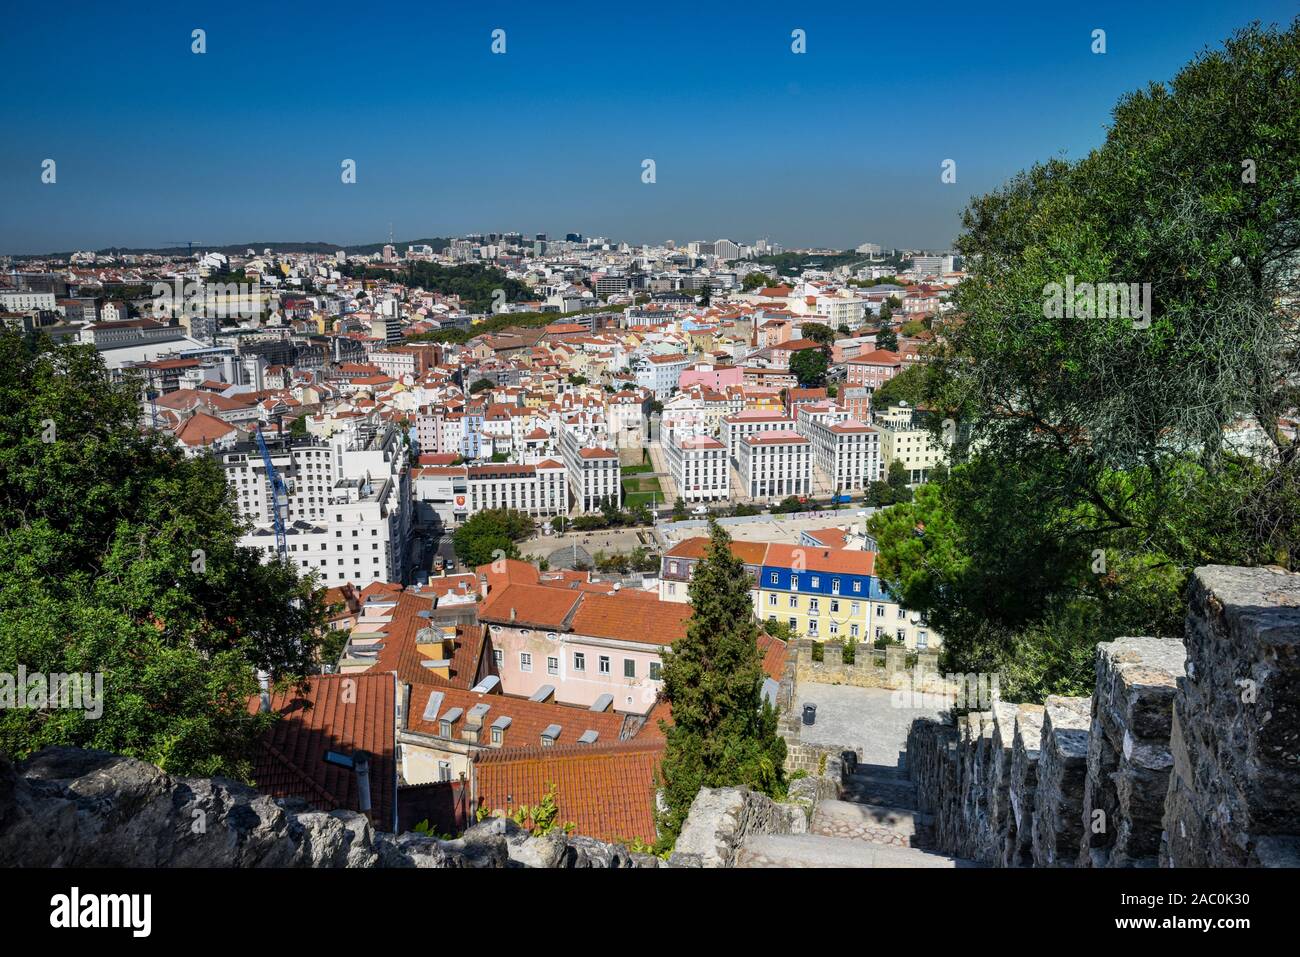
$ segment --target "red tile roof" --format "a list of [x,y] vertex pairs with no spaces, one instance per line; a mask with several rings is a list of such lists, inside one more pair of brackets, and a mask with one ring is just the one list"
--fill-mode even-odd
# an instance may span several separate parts
[[[733,540],[730,545],[731,553],[746,564],[761,565],[768,545],[764,542]],[[668,558],[701,559],[706,555],[709,538],[703,536],[685,539],[666,553]]]
[[585,636],[666,645],[685,635],[687,622],[693,609],[689,604],[635,598],[621,593],[610,595],[583,593],[581,605],[572,621],[572,632]]
[[[370,752],[370,793],[377,828],[394,829],[396,775],[395,754],[395,682],[392,673],[372,672],[363,674],[312,676],[308,691],[272,695],[271,710],[281,716],[260,739],[253,774],[255,785],[275,798],[300,798],[317,810],[330,811],[340,808],[360,810],[355,771],[324,761],[327,750],[350,756],[359,749]],[[255,695],[248,704],[250,712],[257,712],[260,700]]]
[[638,839],[647,843],[655,840],[655,794],[657,769],[664,750],[661,738],[608,745],[560,745],[513,751],[483,752],[475,756],[473,765],[478,807],[510,813],[522,805],[536,805],[554,787],[559,825],[574,823],[577,833],[607,841]]
[[420,631],[428,626],[435,634],[424,636],[429,644],[438,644],[444,635],[438,620],[421,617],[418,612],[433,609],[432,593],[421,596],[405,593],[397,597],[397,606],[393,610],[376,662],[366,673],[381,671],[395,672],[403,683],[468,688],[476,684],[488,644],[485,630],[479,625],[456,625],[448,679],[423,665],[425,661],[438,660],[421,653],[417,646],[421,642]]
[[553,630],[566,630],[580,597],[579,592],[540,585],[511,583],[490,590],[488,598],[479,606],[479,620],[488,623]]

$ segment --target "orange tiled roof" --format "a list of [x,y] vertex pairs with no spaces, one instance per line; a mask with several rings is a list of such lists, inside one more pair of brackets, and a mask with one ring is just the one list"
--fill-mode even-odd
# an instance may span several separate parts
[[479,620],[490,623],[564,631],[580,598],[579,593],[567,589],[511,582],[501,587],[491,589],[488,598],[479,606]]
[[[613,709],[599,712],[582,707],[550,701],[541,702],[495,692],[481,695],[471,689],[412,687],[407,723],[409,731],[441,737],[440,718],[456,707],[461,711],[450,728],[453,739],[460,740],[469,711],[478,704],[488,707],[482,719],[482,745],[489,746],[491,738],[488,730],[500,717],[510,717],[510,724],[504,729],[503,749],[540,746],[542,732],[554,724],[559,726],[558,745],[576,744],[585,731],[596,731],[598,744],[618,742],[626,717]],[[425,719],[431,697],[442,695],[437,699],[436,716]]]
[[425,667],[423,662],[430,659],[417,648],[418,634],[424,627],[432,627],[436,633],[434,642],[442,640],[438,621],[420,617],[419,612],[433,609],[432,594],[418,596],[407,593],[398,597],[398,603],[393,612],[375,664],[367,672],[394,671],[403,683],[468,688],[475,684],[488,643],[485,631],[480,625],[456,625],[448,679]]
[[[752,565],[761,565],[767,550],[767,542],[758,542],[733,540],[730,545],[731,553],[745,563]],[[704,559],[710,538],[702,536],[685,539],[666,553],[668,558]]]
[[652,601],[616,594],[607,595],[587,592],[583,594],[581,604],[572,621],[572,631],[586,636],[667,645],[686,634],[686,622],[694,609],[687,603]]
[[[379,829],[392,830],[395,804],[395,683],[392,673],[373,672],[364,674],[311,676],[309,690],[271,695],[271,710],[281,716],[260,739],[253,772],[254,785],[276,798],[300,798],[316,809],[330,811],[339,808],[360,810],[355,771],[324,761],[326,751],[349,755],[360,749],[370,752],[370,786],[372,806]],[[260,702],[256,695],[248,703],[250,712],[256,712]]]
[[577,833],[606,841],[638,839],[651,843],[656,835],[654,806],[657,769],[663,753],[662,739],[603,745],[560,745],[508,751],[482,752],[474,757],[474,770],[479,806],[510,813],[522,804],[536,805],[554,785],[559,823],[575,823]]
[[793,567],[797,555],[806,571],[813,572],[852,574],[870,576],[875,574],[874,565],[876,553],[872,552],[770,543],[768,547],[765,564],[781,567]]

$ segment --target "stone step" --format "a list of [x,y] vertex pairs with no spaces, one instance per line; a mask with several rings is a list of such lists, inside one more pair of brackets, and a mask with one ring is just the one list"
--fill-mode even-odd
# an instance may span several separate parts
[[830,799],[817,802],[808,831],[814,834],[899,847],[924,847],[930,843],[932,816],[904,808]]
[[881,779],[869,776],[852,775],[844,782],[842,800],[856,803],[878,805],[914,811],[916,804],[914,787],[910,781],[901,780]]
[[838,839],[816,834],[792,835],[752,835],[737,852],[735,867],[751,868],[801,867],[912,868],[968,868],[979,867],[978,863],[915,848],[875,844],[864,841]]
[[906,768],[876,764],[859,763],[855,767],[849,776],[866,778],[871,780],[904,781],[910,780]]

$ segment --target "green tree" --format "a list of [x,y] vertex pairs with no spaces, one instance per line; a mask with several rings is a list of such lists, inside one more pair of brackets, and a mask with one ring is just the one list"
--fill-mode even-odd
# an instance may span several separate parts
[[492,380],[485,378],[480,378],[473,383],[470,387],[470,394],[475,394],[495,388],[495,384]]
[[518,543],[531,535],[534,528],[532,519],[525,512],[503,508],[475,512],[453,535],[453,547],[458,558],[469,568],[474,568],[491,562],[502,555],[508,558],[519,558]]
[[661,768],[666,809],[661,816],[661,836],[665,843],[675,840],[699,788],[745,785],[769,795],[778,795],[784,787],[785,742],[776,734],[776,713],[762,698],[763,671],[757,648],[757,628],[753,614],[750,579],[743,562],[731,554],[730,537],[714,519],[710,519],[710,541],[704,558],[697,565],[688,590],[693,610],[685,636],[675,641],[664,657],[663,692],[672,709],[673,725],[660,724],[668,738]]
[[835,333],[831,328],[821,323],[804,323],[800,328],[802,337],[823,346],[828,346],[835,341]]
[[805,349],[797,351],[791,356],[789,365],[791,373],[795,375],[801,387],[808,388],[822,387],[826,381],[828,365],[828,360],[822,349],[817,349]]
[[913,407],[923,405],[927,399],[928,378],[931,374],[931,366],[927,363],[919,363],[906,366],[896,375],[875,391],[872,396],[872,408],[881,411],[905,401]]
[[[959,246],[971,268],[953,298],[963,321],[946,330],[926,390],[929,407],[950,410],[972,437],[969,450],[956,449],[947,477],[918,490],[917,500],[874,517],[883,578],[943,633],[946,669],[1005,671],[1004,692],[1026,699],[1089,686],[1095,644],[1125,634],[1180,635],[1186,582],[1193,567],[1210,563],[1300,565],[1300,451],[1277,425],[1296,405],[1297,327],[1283,304],[1296,301],[1300,221],[1300,19],[1283,31],[1251,26],[1186,65],[1173,80],[1121,97],[1103,145],[1076,162],[1054,161],[1033,167],[966,209]],[[1245,421],[1267,446],[1258,455],[1245,457],[1224,439]],[[1132,300],[1090,298],[1103,283],[1121,284]],[[1082,290],[1065,308],[1064,287]]]
[[888,317],[882,308],[882,318],[883,322],[875,337],[875,344],[877,349],[898,352],[897,334],[892,324],[888,321]]
[[299,683],[313,671],[325,626],[324,594],[288,562],[261,562],[261,553],[236,545],[244,527],[220,466],[211,456],[187,456],[167,434],[140,428],[139,380],[112,383],[95,348],[2,332],[0,336],[0,543],[0,672],[102,675],[102,714],[91,720],[82,710],[7,708],[0,710],[0,750],[19,758],[50,744],[97,748],[139,757],[177,773],[248,777],[256,739],[274,717],[249,713],[245,702],[257,691],[256,669],[267,669],[281,686]]
[[742,282],[742,291],[747,292],[757,288],[766,288],[771,281],[770,277],[761,272],[751,272],[745,276]]
[[684,500],[679,497],[674,501],[672,508],[672,518],[676,521],[681,521],[687,519],[687,509]]

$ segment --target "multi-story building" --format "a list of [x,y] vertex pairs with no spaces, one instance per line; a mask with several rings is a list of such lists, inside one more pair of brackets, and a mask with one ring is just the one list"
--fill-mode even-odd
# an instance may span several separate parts
[[[402,581],[406,571],[406,546],[411,518],[410,491],[406,447],[399,429],[389,428],[359,434],[352,430],[340,431],[325,442],[314,439],[276,439],[269,442],[272,464],[285,483],[289,494],[285,522],[288,559],[304,574],[314,573],[324,586]],[[220,453],[220,460],[242,515],[254,526],[240,540],[240,544],[263,552],[269,560],[276,552],[271,490],[263,458],[256,442],[244,442]]]
[[57,309],[55,292],[44,292],[25,290],[7,290],[0,293],[0,311],[9,312],[25,312],[33,310],[52,312]]
[[565,429],[561,445],[574,507],[579,513],[598,509],[607,500],[617,507],[621,502],[621,474],[618,455],[615,450],[596,444],[595,437],[578,429]]
[[880,432],[861,422],[847,418],[835,421],[817,417],[809,417],[800,422],[800,431],[811,440],[816,465],[830,489],[836,492],[864,489],[872,482],[882,480],[884,476],[880,448]]
[[[796,637],[853,642],[861,641],[902,643],[911,650],[938,649],[941,638],[920,615],[900,605],[883,586],[875,572],[876,552],[819,546],[733,541],[731,554],[743,561],[753,581],[755,614],[758,620],[779,622],[788,626]],[[708,538],[699,537],[681,541],[661,558],[660,599],[671,602],[688,602],[687,587],[697,565],[706,553]]]
[[567,471],[562,463],[547,459],[534,465],[508,464],[492,464],[471,466],[466,469],[470,512],[501,508],[515,509],[539,517],[567,514],[569,510]]
[[[706,555],[709,538],[695,537],[681,541],[666,552],[661,561],[659,584],[659,597],[661,601],[676,602],[689,602],[689,585],[697,565]],[[731,554],[744,563],[752,584],[755,614],[758,609],[758,596],[757,583],[767,546],[766,542],[753,542],[733,539],[730,545]]]
[[730,470],[725,447],[720,441],[711,437],[697,434],[691,429],[665,429],[664,445],[670,476],[676,487],[677,497],[686,502],[726,501],[730,496]]
[[921,484],[928,480],[930,472],[938,465],[947,461],[947,450],[936,441],[932,433],[917,422],[915,409],[901,403],[875,415],[875,423],[880,435],[882,470],[885,475],[895,461],[900,462],[907,473],[909,485]]
[[874,390],[879,388],[889,381],[902,370],[903,361],[897,353],[886,350],[876,350],[846,361],[846,384],[852,386],[864,386]]
[[638,386],[650,390],[657,400],[667,399],[678,385],[681,374],[689,365],[689,357],[683,354],[640,356],[632,367]]
[[884,589],[875,573],[875,552],[773,544],[768,545],[759,579],[759,614],[761,619],[785,622],[794,634],[819,640],[901,642],[911,650],[935,649],[941,641],[920,615],[903,607]]
[[740,441],[744,437],[764,432],[775,432],[795,430],[795,420],[782,413],[759,410],[744,410],[722,418],[722,439],[727,450],[728,459],[738,464],[740,452]]
[[740,440],[738,469],[746,496],[758,500],[779,500],[789,496],[805,496],[811,493],[812,467],[811,443],[807,438],[793,431],[771,431],[746,435]]

